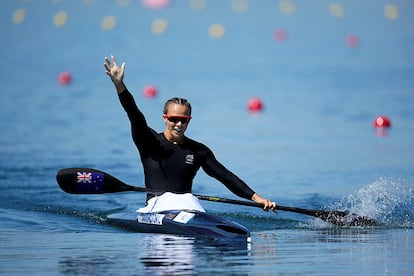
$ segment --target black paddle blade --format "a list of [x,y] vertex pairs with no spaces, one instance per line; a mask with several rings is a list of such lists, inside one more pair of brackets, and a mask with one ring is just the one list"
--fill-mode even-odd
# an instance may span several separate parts
[[315,216],[321,219],[329,222],[339,226],[349,227],[360,226],[373,226],[377,225],[376,221],[373,219],[369,218],[365,216],[361,216],[351,213],[343,211],[316,211]]
[[75,194],[92,194],[111,193],[129,191],[138,191],[137,188],[128,185],[110,175],[98,170],[89,168],[66,168],[58,171],[56,177],[58,183],[62,190],[68,193]]
[[289,207],[277,205],[276,209],[286,211],[292,212],[299,213],[311,216],[316,217],[322,220],[332,223],[336,225],[345,227],[360,226],[374,226],[378,224],[372,219],[364,216],[360,216],[346,211],[338,211],[318,210],[314,210],[299,208]]

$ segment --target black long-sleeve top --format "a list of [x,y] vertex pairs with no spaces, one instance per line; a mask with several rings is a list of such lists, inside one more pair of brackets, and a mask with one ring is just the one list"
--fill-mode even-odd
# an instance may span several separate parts
[[[163,133],[158,133],[148,126],[145,118],[143,114],[138,108],[133,97],[129,91],[126,90],[118,94],[120,101],[130,120],[133,140],[139,151],[144,170],[145,180],[145,185],[148,190],[161,191],[179,193],[191,193],[193,180],[200,167],[210,176],[214,177],[225,185],[230,191],[239,196],[248,199],[252,198],[254,192],[247,184],[217,161],[212,151],[205,145],[186,137],[183,143],[179,144],[175,144],[167,140]],[[147,200],[154,195],[147,193]]]

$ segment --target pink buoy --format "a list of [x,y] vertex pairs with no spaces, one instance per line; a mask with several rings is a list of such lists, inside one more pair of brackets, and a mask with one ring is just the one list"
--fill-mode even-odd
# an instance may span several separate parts
[[62,85],[67,85],[71,82],[72,78],[71,74],[70,73],[65,71],[66,72],[61,72],[58,77],[58,82]]
[[285,30],[281,29],[278,29],[274,31],[274,39],[278,42],[285,42],[287,39],[287,32]]
[[381,115],[382,116],[377,116],[374,121],[373,124],[375,128],[387,128],[391,127],[391,122],[388,117]]
[[170,4],[170,0],[141,0],[142,5],[146,6],[145,7],[158,9],[163,8]]
[[251,98],[248,102],[248,106],[247,106],[249,111],[253,113],[261,112],[262,111],[264,106],[262,100],[260,98],[254,97],[255,98]]
[[157,96],[158,92],[157,88],[156,87],[152,85],[150,85],[146,86],[143,90],[143,96],[147,98],[153,98]]
[[360,42],[358,36],[354,35],[348,35],[347,39],[346,40],[347,45],[352,48],[355,48],[359,46]]

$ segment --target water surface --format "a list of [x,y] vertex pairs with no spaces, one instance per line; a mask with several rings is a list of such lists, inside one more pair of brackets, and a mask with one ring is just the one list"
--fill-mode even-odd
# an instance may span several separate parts
[[[188,1],[175,1],[166,9],[152,10],[131,2],[127,8],[111,2],[44,1],[34,4],[23,0],[0,4],[1,31],[4,42],[0,46],[2,56],[0,106],[0,273],[7,275],[126,275],[205,274],[270,275],[274,273],[316,275],[349,274],[382,275],[410,275],[413,269],[414,227],[414,173],[414,116],[413,19],[414,7],[411,3],[397,2],[398,18],[390,20],[384,13],[385,1],[350,1],[342,4],[346,12],[342,18],[332,17],[325,2],[294,3],[294,14],[285,15],[276,1],[249,2],[247,12],[241,14],[233,10],[230,2],[210,0],[202,11],[192,10]],[[374,218],[379,226],[360,228],[339,228],[315,218],[288,212],[266,213],[259,209],[202,201],[207,211],[243,224],[251,231],[253,243],[247,247],[183,237],[126,232],[107,223],[106,215],[115,212],[133,212],[145,203],[145,194],[127,193],[100,195],[69,195],[60,190],[55,180],[56,170],[69,167],[90,167],[105,171],[129,184],[143,186],[143,173],[136,150],[131,140],[129,125],[112,85],[103,70],[103,57],[112,53],[127,64],[125,80],[152,127],[162,132],[161,110],[165,100],[173,96],[188,97],[195,110],[187,134],[209,146],[219,160],[248,183],[254,190],[282,205],[312,209],[345,210]],[[200,171],[194,182],[194,193],[235,198],[226,188]],[[261,114],[250,114],[246,109],[247,100],[255,96],[262,98],[265,108]],[[372,127],[373,118],[382,114],[389,116],[393,128],[379,131]],[[142,87],[154,83],[159,89],[159,96],[150,100],[141,95]],[[225,28],[225,34],[217,40],[208,34],[209,26],[219,21]],[[152,33],[151,26],[155,19],[165,19],[169,26],[164,33]],[[71,85],[63,86],[56,81],[61,71],[71,71],[73,78]],[[116,26],[108,31],[101,29],[102,20],[110,14],[116,17]],[[288,31],[288,40],[282,44],[274,40],[273,33],[278,27]],[[356,34],[360,39],[359,47],[349,48],[345,42],[348,34]],[[61,11],[66,12],[67,20],[62,26],[54,26],[54,17]],[[25,11],[24,21],[13,23],[13,16],[18,8]]]

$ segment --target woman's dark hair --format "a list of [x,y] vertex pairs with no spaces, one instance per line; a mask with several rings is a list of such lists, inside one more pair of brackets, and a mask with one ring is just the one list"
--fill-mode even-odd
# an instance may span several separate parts
[[174,97],[176,98],[172,98],[168,100],[167,100],[164,106],[164,114],[167,114],[168,112],[168,106],[171,102],[172,103],[178,104],[186,106],[186,114],[184,115],[191,116],[191,111],[192,111],[190,102],[187,99],[181,98]]

